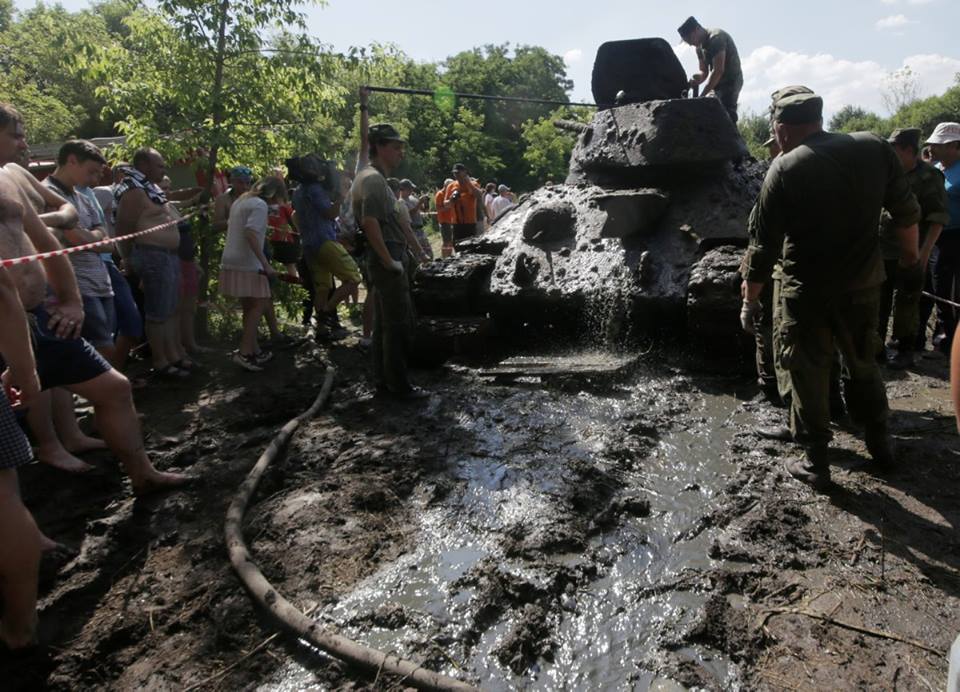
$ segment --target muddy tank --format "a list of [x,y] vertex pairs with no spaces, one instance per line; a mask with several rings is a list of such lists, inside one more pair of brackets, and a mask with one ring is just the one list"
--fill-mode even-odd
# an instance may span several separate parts
[[737,129],[715,98],[683,98],[687,77],[668,43],[660,38],[606,43],[598,53],[593,79],[594,95],[600,108],[589,124],[556,123],[578,132],[566,182],[539,189],[520,199],[518,206],[502,215],[484,235],[463,243],[458,256],[426,265],[415,281],[414,296],[419,313],[434,319],[490,319],[501,326],[544,325],[590,338],[682,334],[712,350],[741,350],[744,341],[739,330],[739,263],[747,242],[746,223],[767,166],[750,159]]

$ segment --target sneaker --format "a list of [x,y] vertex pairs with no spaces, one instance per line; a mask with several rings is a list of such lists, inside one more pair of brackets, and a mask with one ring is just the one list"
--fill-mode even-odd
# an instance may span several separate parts
[[322,314],[321,322],[327,329],[327,337],[331,340],[338,341],[347,337],[349,333],[342,325],[336,312],[331,312]]
[[260,372],[264,369],[261,365],[257,363],[256,357],[253,355],[244,355],[238,352],[235,352],[231,360],[236,364],[249,371],[254,372]]
[[259,366],[266,363],[273,359],[274,355],[272,351],[267,351],[263,350],[253,355],[255,361]]

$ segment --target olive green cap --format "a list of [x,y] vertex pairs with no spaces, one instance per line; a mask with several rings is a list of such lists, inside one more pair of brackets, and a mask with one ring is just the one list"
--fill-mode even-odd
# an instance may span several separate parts
[[775,109],[774,106],[778,100],[794,95],[801,94],[813,94],[814,92],[807,87],[800,85],[793,85],[791,86],[783,87],[775,91],[771,95],[771,105],[769,109],[770,118],[773,119]]
[[893,131],[888,139],[889,143],[904,146],[910,146],[919,152],[922,131],[918,128],[901,128]]
[[774,120],[779,123],[790,125],[810,124],[822,120],[823,102],[822,98],[812,93],[798,93],[777,99],[772,106],[773,111],[772,115]]
[[695,17],[691,16],[678,28],[678,32],[681,37],[689,35],[692,31],[700,26],[699,22],[697,21]]
[[371,144],[375,144],[390,141],[406,142],[391,124],[376,124],[369,127],[368,138]]
[[792,85],[790,86],[783,87],[771,93],[771,99],[772,103],[776,103],[779,100],[791,96],[801,94],[814,94],[813,90],[805,86],[799,85]]

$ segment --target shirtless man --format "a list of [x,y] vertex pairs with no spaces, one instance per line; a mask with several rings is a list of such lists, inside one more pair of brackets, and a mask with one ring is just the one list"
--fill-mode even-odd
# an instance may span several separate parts
[[[30,262],[12,267],[10,271],[30,323],[38,375],[42,389],[64,387],[92,402],[99,428],[107,444],[129,475],[135,494],[142,495],[183,484],[192,479],[182,474],[160,472],[151,463],[145,451],[139,422],[133,404],[129,381],[105,361],[90,344],[79,337],[84,317],[80,296],[69,259],[62,255],[40,262]],[[0,257],[19,257],[60,249],[59,244],[24,197],[8,172],[3,170],[0,176]],[[26,147],[21,117],[11,106],[0,104],[0,160],[14,160],[17,151]],[[8,378],[8,385],[21,387],[25,384]],[[54,295],[50,300],[46,300],[48,284]]]
[[[71,393],[64,388],[54,388],[41,393],[28,411],[27,420],[37,444],[36,454],[39,461],[62,470],[75,473],[88,471],[94,468],[73,455],[105,448],[104,441],[85,435],[78,426]],[[77,211],[72,205],[52,190],[42,184],[28,171],[15,162],[26,149],[25,140],[23,148],[0,150],[0,164],[17,185],[22,195],[36,212],[43,223],[57,232],[67,233],[76,227],[78,219]]]
[[[167,205],[168,198],[158,186],[166,174],[166,164],[161,154],[154,149],[144,148],[135,153],[132,167],[115,191],[115,233],[119,236],[143,230],[173,221],[165,228],[135,239],[130,257],[131,266],[143,283],[144,295],[145,331],[151,350],[155,376],[175,381],[187,378],[193,365],[180,342],[178,327],[179,277],[180,267],[178,253],[180,238],[175,218]],[[201,193],[186,201],[194,204],[201,199]],[[189,197],[195,190],[179,191],[182,196]]]

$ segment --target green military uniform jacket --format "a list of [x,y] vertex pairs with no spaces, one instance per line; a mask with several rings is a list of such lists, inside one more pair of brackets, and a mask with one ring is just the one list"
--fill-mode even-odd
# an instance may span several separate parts
[[768,171],[757,202],[746,263],[748,282],[765,283],[770,279],[777,259],[782,259],[782,296],[818,300],[833,295],[879,286],[885,280],[877,230],[882,207],[888,210],[896,226],[909,226],[919,221],[920,210],[897,156],[888,143],[870,133],[842,134],[819,132],[808,137],[800,146],[776,159]]
[[[914,169],[906,173],[907,180],[920,206],[919,239],[922,244],[931,225],[938,224],[946,226],[950,220],[944,174],[937,168],[921,159]],[[894,225],[888,212],[884,212],[880,228],[883,256],[885,260],[895,260],[899,258],[900,248]]]
[[704,61],[708,69],[712,69],[713,60],[721,51],[726,53],[724,73],[716,88],[719,91],[726,88],[742,86],[743,78],[740,58],[735,43],[728,33],[720,29],[708,29],[708,40],[701,46],[697,46],[697,53],[699,58]]
[[357,175],[352,186],[351,199],[354,216],[359,225],[364,217],[375,217],[380,225],[384,241],[394,259],[402,259],[407,242],[399,222],[396,196],[390,188],[384,176],[376,167],[369,165],[361,170]]

